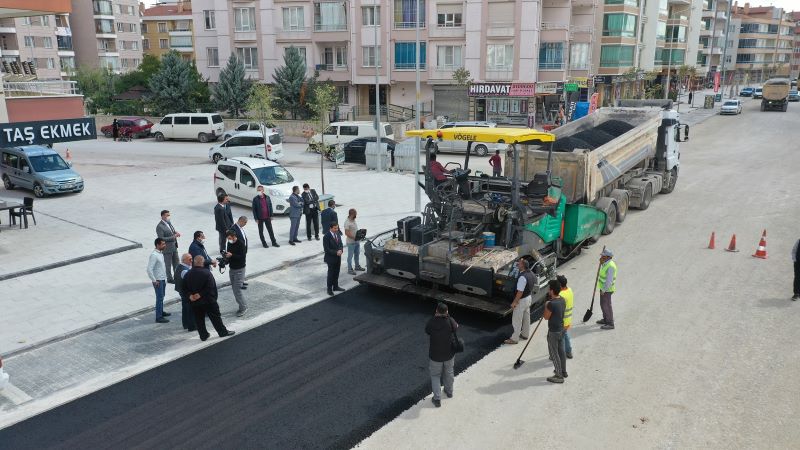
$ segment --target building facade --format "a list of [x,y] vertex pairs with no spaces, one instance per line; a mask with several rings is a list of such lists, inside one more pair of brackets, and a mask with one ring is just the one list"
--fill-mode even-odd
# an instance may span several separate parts
[[77,65],[106,68],[117,73],[121,73],[136,69],[141,62],[143,54],[142,50],[141,19],[139,3],[137,0],[72,0],[72,12],[70,16],[72,27],[72,40]]
[[781,9],[770,6],[766,7],[751,7],[748,2],[743,6],[734,5],[733,17],[739,25],[739,31],[735,56],[735,82],[747,84],[753,83],[758,84],[772,77],[789,77],[791,68],[795,41],[794,31],[795,25],[792,14]]
[[72,45],[71,29],[68,14],[46,14],[46,15],[9,18],[0,19],[0,60],[4,63],[2,71],[13,74],[14,63],[30,62],[36,70],[35,77],[41,80],[58,80],[70,75],[75,67],[75,54]]
[[791,69],[790,75],[794,78],[800,77],[800,11],[796,11],[791,13],[793,17],[791,17],[794,24],[794,48],[792,56]]
[[191,2],[188,0],[170,4],[154,6],[143,11],[141,28],[142,34],[142,50],[145,55],[152,55],[160,58],[164,54],[170,51],[176,51],[185,59],[194,60],[193,26]]

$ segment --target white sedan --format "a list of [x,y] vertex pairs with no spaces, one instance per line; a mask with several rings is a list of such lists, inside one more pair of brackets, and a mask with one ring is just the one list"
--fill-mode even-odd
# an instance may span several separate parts
[[742,110],[742,104],[740,100],[725,100],[720,109],[720,114],[735,114],[733,115],[741,114]]

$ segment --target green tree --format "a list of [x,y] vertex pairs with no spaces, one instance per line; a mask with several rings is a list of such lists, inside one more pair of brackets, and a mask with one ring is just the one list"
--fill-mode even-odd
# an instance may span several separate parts
[[188,62],[183,60],[177,52],[169,52],[162,57],[161,68],[150,79],[148,85],[151,92],[150,106],[156,115],[162,115],[172,112],[181,112],[190,111],[194,105],[192,94],[193,81],[192,76],[192,65]]
[[77,86],[83,94],[87,108],[91,114],[108,111],[111,109],[114,92],[114,87],[115,75],[106,69],[93,67],[79,66],[75,72],[73,80],[77,82]]
[[189,63],[190,67],[189,75],[190,77],[190,101],[193,109],[200,109],[205,112],[210,112],[213,108],[211,97],[211,90],[207,79],[204,79],[197,69],[196,65],[193,61]]
[[[470,71],[464,68],[465,67],[460,67],[453,72],[452,78],[456,85],[464,88],[468,89],[473,82]],[[468,97],[465,92],[463,96],[462,94],[461,102],[468,102]],[[463,111],[469,109],[466,106],[461,109]],[[454,120],[458,120],[458,116],[451,119]],[[467,119],[468,117],[463,118]]]
[[213,90],[214,103],[218,110],[224,110],[229,112],[234,118],[238,118],[248,103],[248,98],[250,95],[252,82],[246,78],[244,64],[235,54],[231,54],[225,68],[220,71],[219,81]]
[[124,74],[118,77],[114,87],[115,94],[119,94],[128,90],[136,86],[140,86],[147,87],[148,81],[154,74],[158,72],[161,66],[161,61],[156,57],[152,55],[145,55],[141,63],[137,69]]
[[272,123],[276,115],[273,106],[273,97],[271,85],[258,83],[254,83],[251,88],[249,94],[245,107],[249,116],[264,126],[260,127],[264,141],[265,150],[268,143],[267,136],[267,125]]
[[322,150],[320,153],[320,164],[321,186],[323,194],[325,193],[324,174],[324,161],[326,150],[323,131],[325,130],[330,113],[334,107],[338,105],[338,97],[336,87],[329,83],[317,83],[314,88],[313,97],[313,102],[309,106],[314,118],[319,120],[320,126],[320,133],[323,139],[322,146]]
[[275,80],[274,97],[275,95],[274,106],[279,110],[289,112],[292,119],[304,118],[309,115],[309,110],[307,105],[314,101],[310,98],[314,90],[315,79],[309,81],[306,76],[306,63],[300,54],[298,49],[290,46],[284,54],[284,66],[277,68],[273,76]]

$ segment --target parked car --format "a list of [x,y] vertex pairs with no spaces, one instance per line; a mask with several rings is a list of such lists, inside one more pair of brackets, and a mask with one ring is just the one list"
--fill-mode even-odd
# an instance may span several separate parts
[[720,114],[724,115],[725,114],[733,114],[737,115],[742,113],[742,104],[740,100],[725,100],[720,109]]
[[754,92],[754,88],[750,87],[745,87],[739,92],[739,96],[744,97],[752,97]]
[[752,97],[754,99],[760,99],[763,97],[762,88],[758,87],[759,88],[755,88]]
[[239,133],[246,131],[263,131],[277,133],[283,140],[284,136],[284,131],[282,127],[277,127],[273,124],[267,123],[266,124],[254,122],[245,122],[232,129],[226,130],[223,133],[222,139],[226,140]]
[[214,175],[214,195],[225,194],[229,195],[231,202],[250,208],[252,204],[252,200],[257,194],[257,187],[260,185],[264,186],[266,195],[270,197],[273,207],[274,214],[284,214],[288,213],[289,204],[288,200],[293,185],[298,184],[286,168],[275,162],[259,158],[240,157],[242,158],[223,159],[219,161]]
[[156,140],[160,142],[166,139],[196,139],[203,143],[210,141],[215,141],[222,136],[224,129],[224,125],[222,117],[218,114],[208,113],[178,113],[176,114],[169,114],[151,128],[151,131]]
[[209,149],[209,158],[212,162],[217,163],[222,159],[240,157],[246,157],[265,158],[274,161],[281,159],[283,156],[283,151],[282,140],[278,133],[270,131],[267,135],[267,145],[261,131],[244,131],[239,133],[219,144],[215,145]]
[[1,391],[8,385],[10,376],[8,375],[10,374],[5,373],[3,368],[2,357],[0,357],[0,391]]
[[800,101],[800,95],[798,92],[798,90],[791,90],[788,97],[788,101],[793,102],[795,102]]
[[[366,148],[368,142],[376,142],[376,137],[364,137],[362,138],[358,138],[344,145],[343,149],[345,156],[345,162],[361,164],[366,164],[366,158],[365,154]],[[397,143],[393,139],[385,138],[381,138],[381,142],[387,144],[387,148],[389,152],[394,152]]]
[[[449,140],[445,141],[437,141],[438,152],[451,153],[465,153],[467,148],[467,141],[462,141]],[[505,144],[489,143],[473,142],[471,149],[473,153],[479,156],[485,156],[490,152],[494,153],[495,149],[503,151],[508,146]],[[494,128],[498,126],[495,122],[476,121],[464,121],[460,122],[448,122],[439,127],[442,129],[457,127],[471,127]],[[432,131],[431,137],[435,138],[434,130],[430,130]]]
[[[355,122],[336,122],[332,123],[324,130],[324,144],[331,147],[340,144],[345,144],[360,137],[376,137],[376,132],[374,123],[370,121],[357,121]],[[389,124],[380,124],[384,127],[381,131],[382,136],[390,139],[394,139],[393,127]],[[321,143],[323,139],[323,135],[318,133],[312,136],[311,141]]]
[[36,197],[41,198],[47,195],[69,192],[81,192],[84,188],[84,179],[64,161],[58,153],[48,147],[36,145],[0,149],[0,173],[5,189],[11,190],[17,187],[32,190]]
[[[142,117],[118,117],[119,136],[126,134],[134,138],[141,138],[150,136],[150,130],[154,124],[148,120]],[[113,125],[107,125],[102,127],[101,128],[101,132],[108,138],[113,138]]]

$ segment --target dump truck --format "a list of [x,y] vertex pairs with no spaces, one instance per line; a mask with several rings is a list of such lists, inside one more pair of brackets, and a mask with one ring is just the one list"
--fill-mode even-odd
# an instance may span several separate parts
[[787,78],[774,78],[766,81],[763,86],[763,95],[761,105],[761,111],[776,110],[786,112],[788,107],[788,99],[791,88],[791,81]]
[[[537,281],[532,292],[534,306],[544,300],[548,282],[555,278],[559,262],[578,254],[584,246],[613,231],[615,226],[624,219],[629,207],[646,209],[655,193],[671,192],[677,179],[679,126],[676,112],[653,107],[637,108],[605,108],[549,133],[517,128],[453,128],[438,130],[411,130],[406,134],[426,139],[425,191],[430,200],[421,216],[411,216],[398,220],[397,227],[368,237],[364,246],[368,271],[353,277],[357,282],[432,299],[501,316],[509,315],[518,275],[515,262],[522,257],[528,261]],[[472,171],[468,166],[473,142],[489,142],[507,145],[505,176],[493,177]],[[444,182],[434,180],[429,170],[432,154],[436,152],[437,142],[448,139],[466,141],[468,148],[463,164],[450,162],[444,167],[451,171]]]

